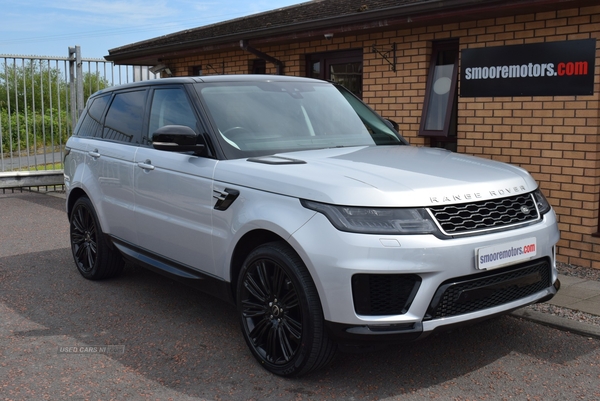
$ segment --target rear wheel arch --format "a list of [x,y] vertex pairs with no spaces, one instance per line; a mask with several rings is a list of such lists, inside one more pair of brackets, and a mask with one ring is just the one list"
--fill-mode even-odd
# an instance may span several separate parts
[[82,275],[87,279],[96,280],[118,276],[121,272],[124,265],[124,261],[121,254],[112,244],[104,234],[100,225],[96,211],[90,199],[86,196],[81,196],[75,199],[69,217],[71,250],[77,268]]
[[74,205],[79,198],[83,197],[87,197],[89,198],[88,194],[81,188],[75,188],[71,190],[67,203],[67,216],[70,218],[73,208]]
[[[88,198],[92,204],[97,214],[97,206],[87,192],[83,189],[78,187],[71,190],[67,203],[67,216],[70,222],[73,208],[77,201],[81,198]],[[114,245],[108,236],[101,230],[103,236],[105,236],[106,242],[111,249],[114,248]],[[103,223],[99,220],[100,227],[102,228]]]

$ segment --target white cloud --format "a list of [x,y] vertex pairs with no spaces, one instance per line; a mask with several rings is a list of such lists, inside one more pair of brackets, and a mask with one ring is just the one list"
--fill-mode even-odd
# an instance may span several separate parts
[[183,0],[33,0],[0,0],[0,54],[62,54],[68,46],[79,44],[95,57],[105,55],[108,49],[180,31],[286,6],[303,0],[211,0],[205,1]]

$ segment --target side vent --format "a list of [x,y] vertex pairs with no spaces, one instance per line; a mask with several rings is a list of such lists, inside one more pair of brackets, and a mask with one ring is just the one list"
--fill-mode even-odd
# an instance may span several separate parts
[[227,188],[222,191],[216,190],[212,191],[214,192],[213,199],[214,197],[217,201],[214,207],[215,210],[223,211],[228,209],[232,203],[236,200],[240,193],[236,190]]

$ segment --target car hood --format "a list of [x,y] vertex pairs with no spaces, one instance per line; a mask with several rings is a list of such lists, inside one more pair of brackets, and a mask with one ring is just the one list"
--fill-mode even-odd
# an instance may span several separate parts
[[412,206],[425,206],[469,202],[509,196],[532,191],[537,188],[537,184],[525,170],[514,166],[439,149],[408,146],[376,146],[370,147],[337,148],[286,153],[256,158],[221,161],[217,164],[214,177],[217,182],[256,189],[293,197],[341,205],[356,205],[389,207]]

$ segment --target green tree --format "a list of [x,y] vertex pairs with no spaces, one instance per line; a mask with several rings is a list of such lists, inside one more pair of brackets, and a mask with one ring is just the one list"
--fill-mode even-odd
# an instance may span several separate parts
[[87,98],[97,91],[104,89],[110,86],[109,81],[105,77],[101,76],[99,72],[91,73],[93,72],[87,72],[83,74],[83,77],[84,99],[87,103]]
[[11,64],[5,63],[0,69],[0,139],[2,152],[36,152],[38,148],[48,146],[56,146],[64,143],[70,131],[70,123],[68,117],[68,86],[60,69],[50,67],[49,61],[39,60],[33,60],[20,62],[16,60]]
[[[25,62],[16,61],[11,64],[0,65],[0,149],[4,152],[35,152],[38,148],[47,146],[56,147],[65,143],[67,138],[71,131],[71,121],[69,116],[70,92],[69,86],[64,77],[64,73],[58,68],[51,68],[48,61],[40,60],[33,60]],[[109,86],[108,81],[98,72],[85,72],[82,77],[84,101],[93,93]]]
[[12,65],[8,64],[0,71],[0,109],[10,110],[10,114],[38,112],[49,109],[66,109],[67,105],[68,86],[62,77],[62,72],[57,68],[51,68],[48,61],[38,60],[30,60],[19,65],[16,60]]
[[[8,110],[12,113],[38,112],[50,109],[59,110],[67,110],[70,101],[69,86],[64,78],[64,73],[58,68],[51,68],[48,61],[40,60],[31,60],[18,66],[16,61],[11,65],[7,65],[0,69],[0,109]],[[109,86],[109,82],[98,72],[87,72],[82,75],[84,102],[93,93]]]

